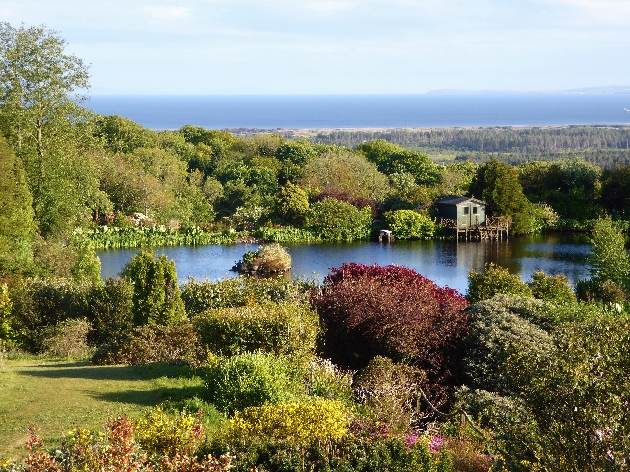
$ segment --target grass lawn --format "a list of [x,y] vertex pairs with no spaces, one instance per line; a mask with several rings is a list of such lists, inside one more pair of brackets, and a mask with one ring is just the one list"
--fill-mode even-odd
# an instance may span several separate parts
[[[31,357],[12,358],[0,360],[0,459],[24,457],[27,453],[24,446],[28,435],[28,426],[34,422],[41,427],[41,434],[47,447],[58,445],[65,433],[76,427],[94,429],[101,431],[109,415],[124,413],[133,418],[139,417],[147,407],[170,401],[181,404],[199,395],[204,381],[187,367],[177,367],[159,364],[143,366],[95,366],[88,362],[63,361]],[[219,423],[218,414],[209,420]]]

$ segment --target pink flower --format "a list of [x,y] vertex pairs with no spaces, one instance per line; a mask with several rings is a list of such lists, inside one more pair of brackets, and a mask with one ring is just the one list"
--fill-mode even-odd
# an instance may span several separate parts
[[442,437],[438,436],[432,436],[430,440],[429,446],[429,450],[433,452],[437,452],[443,447],[444,443],[444,441]]
[[409,449],[410,449],[414,446],[418,439],[418,435],[414,434],[407,434],[405,437],[408,450]]

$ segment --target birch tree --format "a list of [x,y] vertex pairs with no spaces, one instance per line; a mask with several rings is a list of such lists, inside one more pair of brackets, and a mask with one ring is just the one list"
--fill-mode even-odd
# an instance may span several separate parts
[[43,26],[14,28],[8,23],[0,23],[0,128],[24,165],[30,190],[33,196],[35,215],[44,236],[57,236],[86,216],[90,209],[103,204],[107,199],[98,189],[98,179],[91,164],[88,152],[93,138],[91,130],[92,115],[83,105],[86,100],[84,93],[89,89],[88,66],[75,56],[65,53],[66,43],[55,30],[48,30]]

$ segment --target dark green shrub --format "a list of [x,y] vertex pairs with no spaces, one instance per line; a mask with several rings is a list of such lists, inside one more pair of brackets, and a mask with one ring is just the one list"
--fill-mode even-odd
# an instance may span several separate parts
[[278,355],[306,356],[314,352],[319,329],[317,314],[306,304],[290,304],[270,305],[210,309],[195,317],[194,324],[201,343],[205,349],[217,355],[230,356],[247,352],[261,351]]
[[85,319],[67,319],[53,326],[47,327],[44,331],[42,345],[43,352],[56,357],[81,358],[87,355],[89,351],[87,343],[87,338],[91,328],[90,323]]
[[587,280],[581,280],[576,283],[576,291],[577,297],[581,300],[589,303],[596,302],[602,302],[612,304],[618,304],[623,305],[627,299],[627,295],[624,287],[611,280],[602,280],[594,278]]
[[168,326],[152,324],[138,327],[125,339],[119,340],[116,344],[103,345],[96,353],[92,359],[94,363],[99,365],[116,364],[139,365],[159,362],[186,365],[198,366],[204,361],[205,357],[192,324],[186,322],[173,326]]
[[574,291],[568,284],[568,278],[563,275],[548,276],[542,271],[537,270],[532,274],[532,279],[528,284],[532,293],[535,298],[557,303],[576,303],[576,298]]
[[111,343],[126,336],[133,328],[133,289],[132,285],[121,279],[110,278],[102,284],[92,286],[87,299],[87,304],[89,308],[88,318],[92,324],[93,329],[89,337],[90,344],[97,345]]
[[264,438],[250,437],[237,441],[214,440],[208,450],[214,455],[219,455],[229,451],[237,456],[233,463],[235,472],[248,472],[254,470],[262,470],[292,472],[303,472],[307,470],[314,472],[447,472],[454,471],[450,455],[445,451],[431,452],[423,441],[418,441],[410,446],[404,438],[357,437],[349,434],[336,442],[314,441],[305,447],[292,443]]
[[293,400],[304,393],[303,380],[303,370],[286,357],[279,357],[258,352],[259,353],[246,353],[233,356],[229,358],[211,358],[206,366],[206,399],[213,404],[220,410],[231,415],[234,411],[243,409],[250,406],[258,406],[269,402],[273,403]]
[[412,210],[396,210],[385,214],[387,224],[394,234],[397,239],[428,239],[432,237],[435,231],[435,224],[431,218],[425,215]]
[[630,320],[624,312],[611,315],[603,315],[592,321],[565,325],[556,332],[557,349],[542,352],[538,349],[518,349],[505,359],[501,367],[503,374],[512,385],[512,394],[508,397],[481,391],[466,391],[465,407],[477,414],[483,425],[491,429],[493,434],[491,447],[503,456],[508,470],[572,471],[577,470],[623,470],[630,459],[630,379],[627,375],[630,364],[627,348],[630,338]]
[[523,296],[533,296],[530,288],[523,282],[518,274],[510,274],[508,270],[498,266],[493,263],[486,263],[483,273],[478,273],[474,271],[470,271],[468,275],[469,284],[466,296],[470,303],[474,303],[491,298],[496,294],[511,294]]
[[12,322],[16,338],[23,348],[31,352],[38,352],[41,348],[43,329],[68,319],[86,319],[93,325],[88,337],[89,343],[95,345],[111,342],[124,335],[133,327],[132,306],[132,286],[123,281],[111,279],[102,284],[93,285],[85,282],[78,282],[68,279],[31,279],[12,294],[13,301]]
[[474,195],[486,202],[488,214],[494,216],[507,215],[513,218],[512,231],[518,233],[526,233],[531,231],[531,218],[529,214],[531,204],[523,193],[523,189],[519,181],[516,169],[503,162],[493,159],[480,166],[469,188],[469,194]]
[[466,338],[467,355],[464,361],[464,369],[471,385],[476,388],[494,391],[503,394],[508,394],[518,388],[502,369],[504,364],[509,357],[523,351],[534,352],[542,356],[556,351],[552,335],[519,314],[532,308],[532,305],[542,305],[542,303],[512,295],[497,295],[492,298],[469,307],[470,331]]
[[37,278],[28,281],[11,295],[13,300],[12,320],[17,336],[17,341],[20,347],[30,352],[39,352],[42,348],[44,329],[49,326],[54,326],[62,321],[73,318],[77,319],[86,318],[90,320],[90,311],[87,301],[89,292],[91,288],[88,283],[78,283],[70,279],[41,279]]
[[174,262],[169,261],[164,254],[156,260],[151,252],[142,252],[132,258],[122,271],[121,276],[127,281],[133,284],[133,305],[134,325],[139,326],[149,323],[168,325],[174,324],[181,320],[185,315],[184,305],[181,299]]

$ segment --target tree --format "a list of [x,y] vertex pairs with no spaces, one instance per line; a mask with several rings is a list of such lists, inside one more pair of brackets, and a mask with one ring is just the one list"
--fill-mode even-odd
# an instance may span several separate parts
[[370,198],[381,202],[390,190],[387,177],[379,171],[373,163],[369,162],[362,155],[342,149],[325,152],[309,160],[304,169],[302,177],[298,183],[303,188],[312,193],[318,193],[323,190],[335,190],[346,192],[352,197]]
[[630,273],[630,260],[626,251],[624,237],[619,229],[613,227],[611,217],[597,219],[593,230],[591,240],[593,246],[589,261],[591,266],[590,271],[593,278],[600,282],[608,280],[620,284],[627,279]]
[[138,148],[148,148],[157,146],[157,134],[153,131],[146,128],[128,119],[115,115],[101,117],[96,124],[95,134],[104,140],[105,147],[115,153],[129,153]]
[[173,325],[185,317],[185,313],[180,291],[177,281],[177,275],[173,261],[169,261],[164,254],[155,260],[153,254],[145,251],[135,256],[123,270],[121,274],[124,279],[133,284],[133,309],[134,325],[139,326],[149,324]]
[[11,271],[19,268],[32,259],[31,246],[33,231],[33,221],[32,198],[25,181],[24,171],[19,160],[15,156],[2,137],[0,135],[0,202],[3,202],[0,206],[0,274],[5,271]]
[[293,142],[286,142],[279,146],[275,153],[275,157],[282,163],[282,167],[280,175],[280,183],[283,184],[290,180],[296,181],[302,176],[304,167],[316,154],[315,150],[307,140],[303,139]]
[[489,212],[493,215],[508,215],[512,216],[524,210],[529,202],[524,194],[515,169],[508,165],[497,160],[491,160],[479,168],[473,180],[469,189],[470,194],[482,199],[487,203]]
[[299,227],[303,226],[306,220],[306,216],[309,210],[309,202],[306,192],[296,185],[294,185],[288,180],[286,184],[279,192],[276,203],[276,210],[279,215],[289,223]]
[[419,185],[434,185],[439,183],[442,170],[439,166],[431,161],[427,156],[415,151],[403,148],[397,145],[389,143],[383,140],[377,140],[357,146],[357,150],[364,154],[369,161],[375,163],[379,171],[389,175],[394,173],[407,172],[412,174]]
[[618,165],[604,172],[602,178],[602,183],[601,200],[604,207],[615,215],[619,215],[627,220],[630,215],[630,195],[627,190],[630,186],[630,166],[624,166]]
[[469,188],[469,194],[485,201],[488,205],[487,210],[491,216],[506,215],[513,218],[513,230],[518,233],[526,233],[531,231],[533,222],[532,213],[532,205],[524,194],[515,168],[497,160],[493,159],[479,168]]
[[59,237],[69,228],[102,205],[107,205],[107,200],[98,189],[98,180],[86,152],[92,142],[91,122],[92,116],[82,104],[86,97],[75,92],[88,89],[88,68],[77,56],[64,54],[66,42],[53,30],[46,30],[43,26],[14,28],[8,23],[0,23],[0,127],[25,167],[28,185],[33,196],[35,214],[43,235]]
[[373,223],[371,210],[368,206],[360,210],[348,203],[330,197],[312,205],[308,216],[310,228],[324,240],[335,241],[350,241],[366,239],[370,236],[372,223]]
[[592,218],[596,208],[595,202],[599,197],[601,184],[600,180],[601,170],[598,166],[585,162],[579,159],[569,159],[551,164],[549,168],[548,183],[550,189],[545,200],[560,214],[562,218],[582,220]]

